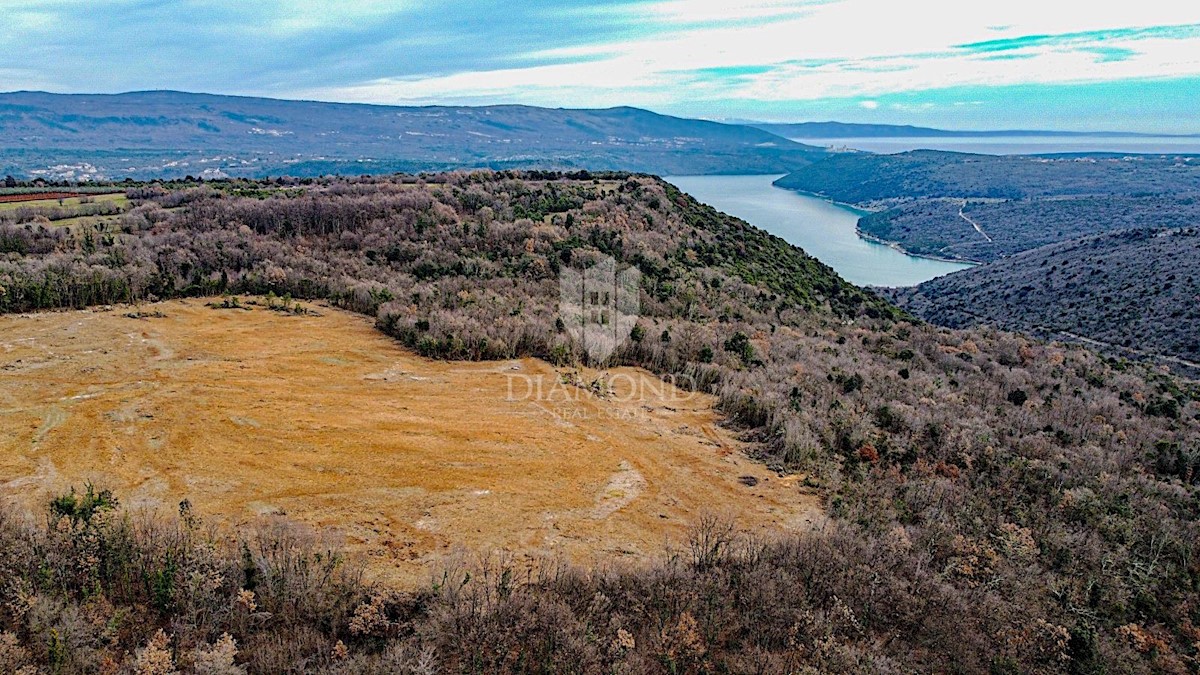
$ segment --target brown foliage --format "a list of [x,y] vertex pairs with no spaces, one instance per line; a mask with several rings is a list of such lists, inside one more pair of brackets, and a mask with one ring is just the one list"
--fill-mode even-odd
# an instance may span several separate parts
[[[832,521],[826,532],[769,543],[741,541],[709,522],[685,553],[655,568],[620,574],[560,569],[520,581],[500,569],[450,572],[436,588],[396,597],[368,588],[318,539],[279,525],[244,539],[235,550],[181,526],[59,524],[35,535],[6,524],[0,567],[5,584],[2,631],[11,632],[37,663],[79,664],[136,653],[162,626],[178,659],[230,635],[248,672],[275,672],[299,664],[335,672],[442,667],[474,671],[575,669],[582,672],[663,672],[671,668],[787,672],[807,666],[834,671],[1148,672],[1197,659],[1196,637],[1184,628],[1199,624],[1200,461],[1197,393],[1166,375],[1088,352],[985,329],[954,332],[908,321],[796,250],[739,222],[701,207],[656,179],[624,176],[612,183],[483,173],[434,177],[424,185],[405,179],[328,180],[304,191],[250,200],[214,190],[158,195],[122,218],[125,233],[88,254],[70,237],[43,227],[0,232],[11,249],[0,261],[0,310],[11,311],[231,291],[319,298],[378,317],[379,328],[428,357],[468,359],[537,355],[562,363],[583,360],[582,352],[555,325],[558,272],[611,255],[642,270],[642,340],[625,343],[611,361],[647,367],[718,395],[723,411],[757,443],[760,459],[781,471],[804,470],[824,488]],[[105,626],[119,611],[132,613],[111,636]]]

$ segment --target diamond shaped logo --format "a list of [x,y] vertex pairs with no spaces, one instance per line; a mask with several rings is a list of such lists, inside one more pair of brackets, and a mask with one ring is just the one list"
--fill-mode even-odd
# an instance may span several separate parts
[[632,266],[618,272],[616,261],[606,255],[601,261],[582,271],[564,267],[560,276],[560,295],[559,314],[569,334],[582,348],[592,363],[603,363],[628,338],[636,322],[640,308],[639,284],[641,272]]

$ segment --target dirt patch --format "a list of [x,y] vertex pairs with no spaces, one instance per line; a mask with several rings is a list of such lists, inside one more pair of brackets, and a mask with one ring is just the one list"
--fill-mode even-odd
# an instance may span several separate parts
[[[0,416],[0,495],[40,509],[50,495],[89,480],[115,489],[128,502],[172,510],[185,497],[199,510],[236,526],[273,513],[341,532],[349,548],[367,554],[373,573],[404,583],[424,583],[452,551],[505,551],[531,560],[559,556],[587,565],[619,553],[631,558],[659,556],[668,541],[680,542],[701,512],[732,511],[743,529],[761,531],[808,527],[819,515],[817,500],[796,482],[782,480],[744,456],[742,445],[718,423],[711,397],[685,393],[640,370],[561,372],[539,360],[478,363],[440,363],[416,357],[376,331],[367,318],[327,308],[318,316],[293,316],[265,310],[225,312],[181,300],[150,307],[166,316],[150,322],[124,317],[124,310],[69,312],[0,317],[0,388],[5,394]],[[604,381],[596,393],[574,383]]]
[[622,461],[618,472],[613,475],[603,488],[597,498],[597,503],[592,515],[594,519],[603,520],[632,502],[641,494],[646,484],[644,477],[626,461]]

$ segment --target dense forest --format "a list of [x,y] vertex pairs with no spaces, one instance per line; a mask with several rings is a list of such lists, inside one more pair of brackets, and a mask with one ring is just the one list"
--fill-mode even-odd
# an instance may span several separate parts
[[716,519],[699,522],[684,553],[643,569],[546,569],[525,577],[502,565],[450,570],[428,589],[390,589],[365,584],[352,564],[313,537],[275,523],[227,539],[184,503],[177,518],[162,521],[126,515],[116,495],[85,489],[56,499],[38,525],[10,509],[0,512],[0,669],[30,672],[461,672],[977,672],[1006,673],[1195,672],[1200,662],[1200,393],[1161,371],[1068,345],[1048,344],[993,329],[951,330],[917,321],[783,241],[698,203],[660,179],[637,175],[476,172],[432,176],[135,186],[127,194],[133,207],[107,228],[65,228],[46,223],[0,224],[0,311],[11,312],[244,292],[319,299],[376,317],[378,328],[427,357],[474,360],[531,355],[566,364],[586,359],[556,320],[559,274],[607,255],[641,270],[641,316],[627,343],[606,364],[639,365],[715,393],[728,420],[755,444],[757,458],[780,472],[802,472],[823,492],[830,523],[818,531],[751,540]]

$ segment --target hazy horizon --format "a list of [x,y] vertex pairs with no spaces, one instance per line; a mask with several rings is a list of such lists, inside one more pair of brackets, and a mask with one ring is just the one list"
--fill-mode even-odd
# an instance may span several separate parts
[[[65,92],[41,90],[22,89],[0,91],[0,96],[19,94],[38,94],[72,96],[119,96],[154,93],[166,93],[201,96],[212,96],[340,105],[369,105],[389,107],[479,107],[530,107],[565,110],[598,110],[628,108],[636,108],[659,114],[736,125],[774,125],[839,124],[921,129],[944,132],[969,134],[984,133],[1002,135],[1008,133],[1030,133],[1098,135],[1126,135],[1130,137],[1163,138],[1200,138],[1200,133],[1148,132],[1117,128],[1100,128],[1092,130],[1066,129],[1043,127],[1010,128],[986,127],[957,128],[949,126],[929,126],[909,121],[881,122],[848,122],[843,119],[789,119],[779,120],[708,117],[691,117],[662,112],[649,107],[624,104],[591,108],[576,106],[557,106],[520,103],[487,103],[465,104],[429,103],[416,104],[402,103],[372,103],[240,94],[224,94],[212,92],[165,89],[134,90],[115,92],[95,92],[91,91]],[[834,141],[845,139],[841,137],[812,136],[795,138],[799,142]]]
[[728,3],[700,0],[542,1],[525,3],[475,2],[467,11],[449,12],[426,0],[401,3],[345,2],[330,8],[319,2],[207,3],[153,3],[142,0],[98,0],[85,14],[67,0],[17,0],[6,7],[9,29],[0,33],[0,76],[7,89],[64,93],[169,90],[303,100],[394,105],[463,105],[524,104],[546,107],[601,108],[626,105],[683,117],[771,122],[825,121],[909,125],[961,130],[1032,129],[1180,134],[1200,133],[1193,100],[1200,89],[1200,25],[1193,10],[1164,0],[1079,10],[1026,1],[991,7],[961,6],[930,0],[902,5],[864,0],[756,0]]

